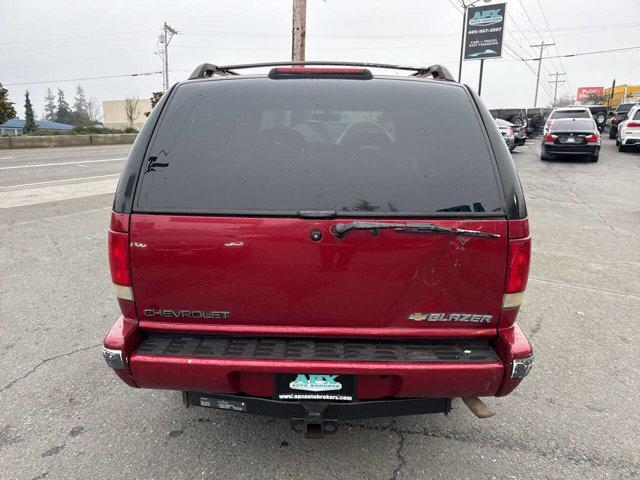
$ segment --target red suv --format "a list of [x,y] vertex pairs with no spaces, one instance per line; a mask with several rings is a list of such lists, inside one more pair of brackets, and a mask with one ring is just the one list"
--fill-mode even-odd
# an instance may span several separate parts
[[[131,387],[182,390],[185,404],[291,419],[293,429],[314,437],[336,430],[338,420],[450,411],[452,398],[459,397],[480,417],[491,413],[478,397],[508,395],[528,373],[533,359],[531,346],[515,321],[528,279],[530,240],[525,201],[513,160],[489,112],[471,89],[453,81],[446,68],[309,62],[218,67],[206,64],[162,96],[136,139],[117,187],[109,232],[109,258],[113,283],[122,314],[104,340],[104,359]],[[268,74],[238,75],[239,69],[273,67]],[[373,75],[369,69],[395,69],[392,75]],[[396,76],[396,70],[407,70],[410,76]]]

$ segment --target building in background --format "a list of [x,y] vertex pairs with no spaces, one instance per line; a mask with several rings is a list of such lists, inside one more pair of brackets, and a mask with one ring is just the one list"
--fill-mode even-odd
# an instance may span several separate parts
[[[126,100],[121,100],[102,101],[104,121],[104,127],[114,129],[124,129],[130,126],[127,118],[126,109]],[[139,131],[147,117],[145,113],[150,112],[152,108],[150,99],[145,98],[138,101],[135,118],[133,122],[133,128]]]
[[[23,119],[13,118],[0,125],[0,136],[5,135],[13,136],[22,134],[26,121]],[[35,120],[39,131],[43,133],[50,132],[58,133],[59,132],[72,130],[74,127],[71,125],[48,121],[46,120]]]
[[[605,103],[612,109],[616,109],[625,98],[629,100],[634,99],[640,101],[640,84],[624,84],[620,85],[616,85],[613,93],[613,97],[611,97],[611,93],[612,89],[609,87],[604,90],[604,95]],[[609,102],[610,97],[611,99],[610,105]]]

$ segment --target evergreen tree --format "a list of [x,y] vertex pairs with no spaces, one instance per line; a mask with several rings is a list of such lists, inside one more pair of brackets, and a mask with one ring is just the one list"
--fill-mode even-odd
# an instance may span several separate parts
[[73,124],[76,126],[88,126],[92,124],[89,112],[89,105],[85,95],[84,90],[79,84],[76,89],[76,95],[74,99],[73,114]]
[[25,125],[23,129],[24,133],[30,133],[36,131],[37,127],[34,116],[33,108],[30,99],[28,90],[25,94],[25,117],[26,121]]
[[55,121],[59,123],[69,124],[73,124],[73,114],[69,106],[64,97],[64,92],[60,89],[58,89],[58,97],[57,108],[55,116]]
[[159,91],[155,92],[152,92],[151,103],[152,108],[154,108],[161,98],[163,94],[163,92]]
[[15,118],[16,114],[15,108],[13,106],[13,102],[10,102],[8,96],[8,91],[0,82],[0,124],[4,123],[10,119]]
[[47,89],[47,94],[45,97],[44,115],[44,119],[51,121],[54,121],[56,117],[56,113],[57,109],[55,103],[55,97],[52,93],[50,88]]

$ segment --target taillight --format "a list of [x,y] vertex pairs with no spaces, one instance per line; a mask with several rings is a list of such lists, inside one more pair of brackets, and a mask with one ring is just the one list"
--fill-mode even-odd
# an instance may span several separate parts
[[628,124],[627,122],[627,127],[630,128],[640,128],[640,122],[629,122]]
[[589,143],[596,143],[600,141],[600,136],[596,134],[593,134],[586,137],[585,136],[585,140]]
[[501,315],[499,325],[500,328],[509,327],[514,323],[518,313],[519,308],[522,302],[527,283],[530,264],[531,246],[531,239],[529,233],[529,228],[527,219],[509,221],[509,237],[506,278],[505,283]]
[[558,137],[555,135],[551,134],[547,134],[545,138],[545,142],[555,142],[555,139],[556,141]]
[[129,223],[129,215],[116,213],[112,213],[110,226],[108,234],[108,242],[109,262],[112,281],[114,285],[114,289],[123,315],[127,318],[136,318],[133,292],[131,278],[129,259],[129,235],[128,231]]
[[523,239],[510,239],[509,244],[507,271],[507,278],[505,292],[509,294],[514,293],[523,292],[526,288],[528,276],[530,260],[530,237]]
[[272,69],[268,75],[271,78],[276,78],[283,77],[287,78],[304,77],[318,77],[333,78],[331,77],[344,78],[369,79],[373,77],[370,70],[363,68],[359,68],[349,67],[345,68],[341,67],[316,67],[294,66],[292,67],[277,67]]
[[514,134],[513,128],[511,127],[509,127],[508,134],[508,136],[513,136]]

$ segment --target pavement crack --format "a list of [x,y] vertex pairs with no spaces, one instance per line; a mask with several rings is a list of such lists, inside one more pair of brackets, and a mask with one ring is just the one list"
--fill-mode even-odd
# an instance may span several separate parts
[[636,295],[632,293],[592,286],[571,283],[558,280],[547,279],[531,276],[529,276],[529,280],[539,281],[539,282],[556,284],[561,285],[582,289],[599,291],[605,293],[610,293],[629,297],[637,299],[640,299],[640,296]]
[[398,461],[398,464],[389,480],[395,480],[399,477],[400,471],[406,466],[406,460],[403,454],[403,450],[405,442],[405,438],[404,433],[400,430],[396,428],[392,428],[391,430],[398,435],[399,439],[398,446],[395,453]]
[[568,181],[561,175],[556,170],[556,175],[566,184],[576,200],[581,204],[587,207],[593,214],[597,216],[601,223],[610,230],[620,236],[631,239],[637,243],[640,243],[640,240],[633,236],[620,231],[616,228],[598,211],[590,204],[583,199],[580,195],[575,188],[573,183]]
[[0,389],[0,393],[5,391],[12,387],[17,383],[30,375],[35,372],[41,367],[46,364],[52,361],[62,358],[70,356],[77,353],[96,348],[102,345],[102,343],[98,343],[90,346],[80,348],[61,354],[50,357],[42,360],[23,375],[16,378],[10,381],[10,382]]
[[433,439],[448,440],[465,444],[496,449],[513,453],[520,452],[526,452],[541,458],[570,462],[576,465],[587,465],[593,468],[606,468],[615,469],[621,472],[629,472],[636,473],[640,465],[632,460],[622,457],[602,456],[597,452],[586,452],[573,449],[544,449],[534,441],[527,441],[523,439],[508,438],[486,435],[476,438],[471,433],[456,431],[436,431],[425,428],[421,429],[399,428],[394,425],[366,425],[355,423],[344,423],[348,426],[367,430],[382,431],[390,431],[399,435],[401,439],[396,455],[401,463],[394,473],[392,479],[396,479],[399,472],[406,464],[406,460],[401,453],[404,443],[404,435],[415,435]]

